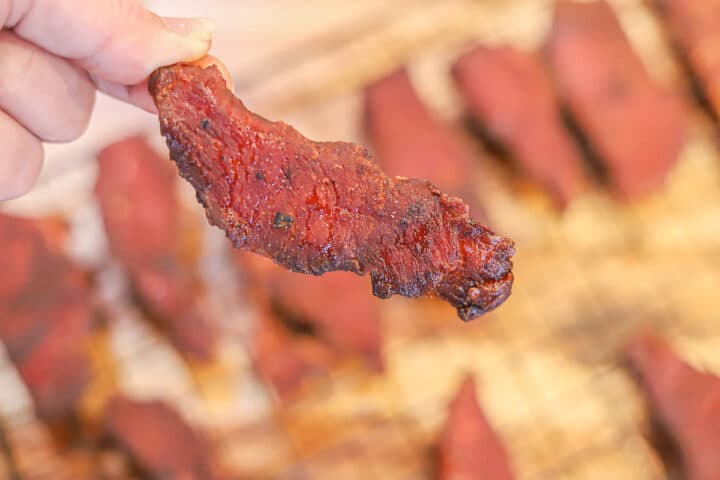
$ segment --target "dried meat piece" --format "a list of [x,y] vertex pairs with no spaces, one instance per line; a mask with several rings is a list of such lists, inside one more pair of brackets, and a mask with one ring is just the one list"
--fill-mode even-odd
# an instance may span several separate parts
[[167,480],[211,480],[219,477],[211,460],[210,449],[205,439],[198,435],[176,411],[164,403],[157,401],[140,401],[116,395],[108,404],[105,413],[105,432],[112,441],[123,449],[149,478]]
[[720,116],[720,58],[717,54],[720,43],[720,2],[716,0],[658,0],[660,11],[671,33],[674,42],[683,54],[685,62],[702,88],[705,96],[716,116]]
[[439,480],[469,480],[474,479],[512,480],[514,476],[508,455],[502,443],[482,412],[477,401],[475,383],[472,378],[466,378],[450,404],[448,416],[441,438],[440,449]]
[[[365,128],[378,162],[388,174],[428,180],[450,194],[467,199],[474,199],[474,194],[471,181],[474,159],[469,146],[464,143],[460,135],[434,117],[416,93],[405,69],[400,69],[378,80],[367,87],[365,94]],[[484,217],[484,213],[477,200],[470,202],[472,215],[476,218]]]
[[479,45],[461,56],[453,66],[453,75],[457,86],[474,118],[478,120],[494,141],[502,145],[511,154],[522,169],[545,186],[559,205],[564,206],[582,190],[586,182],[580,153],[564,126],[564,122],[552,82],[543,65],[535,55],[505,46],[491,47]]
[[696,370],[680,358],[663,339],[651,334],[644,334],[635,338],[630,344],[628,350],[630,362],[638,375],[654,408],[656,414],[677,443],[682,453],[685,470],[690,480],[717,480],[720,476],[720,456],[718,450],[720,443],[720,377]]
[[307,379],[327,372],[336,359],[332,351],[315,337],[293,334],[273,310],[268,299],[256,303],[257,312],[259,317],[259,325],[253,341],[253,354],[256,367],[261,377],[272,386],[281,399],[287,399],[300,388]]
[[386,299],[395,293],[414,298],[433,292],[457,307],[459,316],[467,321],[500,305],[510,294],[512,278],[510,257],[515,253],[512,241],[495,235],[467,215],[467,206],[458,199],[449,197],[427,182],[385,176],[362,147],[345,143],[321,143],[308,140],[288,125],[268,121],[248,111],[228,89],[217,68],[180,64],[155,71],[150,80],[150,89],[160,113],[161,130],[182,175],[193,185],[211,223],[223,229],[236,247],[264,255],[290,270],[317,275],[337,269],[370,274],[375,295]]
[[367,290],[362,279],[348,272],[333,272],[317,277],[308,277],[282,269],[268,260],[258,256],[240,252],[236,256],[241,269],[250,276],[250,281],[255,289],[261,288],[276,316],[292,318],[310,327],[316,337],[341,356],[360,354],[370,367],[378,371],[382,371],[383,365],[380,326],[380,313],[377,307],[377,302]]
[[561,1],[556,3],[552,31],[547,45],[550,63],[562,98],[594,149],[608,169],[614,189],[624,198],[632,198],[658,189],[677,160],[686,136],[686,118],[679,98],[653,80],[634,51],[609,5],[603,0],[587,3]]
[[0,272],[0,339],[5,345],[10,358],[30,393],[39,416],[47,420],[61,419],[70,416],[79,405],[92,377],[92,365],[86,350],[91,335],[94,309],[87,273],[61,252],[61,238],[52,221],[36,220],[0,214]]
[[140,137],[132,137],[106,147],[99,155],[99,172],[96,189],[110,246],[113,254],[127,270],[135,296],[149,315],[168,335],[176,347],[184,354],[192,358],[204,360],[211,357],[216,337],[215,328],[203,312],[199,300],[199,283],[195,264],[183,258],[181,211],[176,192],[176,175],[170,162],[158,154]]

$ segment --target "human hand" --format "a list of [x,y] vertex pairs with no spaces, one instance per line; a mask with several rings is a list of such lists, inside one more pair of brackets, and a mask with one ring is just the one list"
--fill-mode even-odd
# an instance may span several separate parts
[[147,76],[158,67],[182,61],[193,61],[205,56],[210,47],[213,24],[207,20],[162,18],[148,11],[135,0],[0,0],[0,100],[0,200],[16,197],[28,192],[39,173],[43,159],[42,142],[66,142],[76,139],[86,128],[94,105],[96,89],[151,112],[156,111],[147,89]]

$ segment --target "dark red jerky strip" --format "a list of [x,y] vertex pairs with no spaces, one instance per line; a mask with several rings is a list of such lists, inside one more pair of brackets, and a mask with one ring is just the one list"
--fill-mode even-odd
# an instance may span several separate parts
[[406,177],[427,179],[451,195],[474,200],[469,202],[471,213],[475,218],[484,217],[484,212],[475,196],[472,183],[473,157],[470,147],[464,143],[459,134],[433,116],[416,93],[405,69],[400,69],[376,81],[368,86],[365,93],[365,129],[378,162],[388,174]]
[[688,480],[715,480],[720,479],[720,377],[696,370],[677,356],[664,340],[651,334],[643,334],[634,339],[630,344],[628,350],[629,359],[641,382],[659,419],[664,425],[679,447],[683,457],[684,466]]
[[43,220],[34,220],[0,214],[0,272],[0,340],[5,344],[11,360],[28,388],[39,416],[48,420],[60,419],[71,415],[79,405],[83,392],[91,380],[92,369],[85,349],[91,333],[93,308],[87,274],[61,253],[60,239],[49,235]]
[[515,248],[510,240],[497,236],[469,217],[465,203],[443,194],[428,182],[386,177],[361,146],[341,142],[327,143],[311,142],[287,124],[270,122],[248,111],[227,89],[218,69],[181,64],[157,70],[151,77],[150,88],[160,114],[161,129],[182,176],[192,183],[211,223],[224,229],[236,248],[256,252],[293,271],[318,275],[336,269],[370,274],[375,295],[386,299],[395,293],[414,298],[433,292],[456,307],[461,318],[469,320],[497,307],[509,296],[512,282],[511,260]]
[[459,58],[453,66],[453,75],[457,86],[474,118],[478,120],[495,140],[504,146],[522,170],[545,186],[558,204],[564,206],[583,189],[585,182],[581,155],[565,128],[553,85],[543,65],[534,54],[520,51],[511,47],[493,47],[477,46]]
[[335,361],[336,357],[329,347],[315,337],[294,334],[286,327],[273,309],[268,299],[256,301],[256,310],[259,317],[258,328],[255,334],[252,348],[255,365],[260,376],[271,386],[281,399],[286,400],[299,390],[306,381],[315,376],[325,374]]
[[378,371],[382,370],[383,364],[380,328],[380,314],[377,303],[368,290],[362,278],[347,272],[333,272],[317,277],[309,277],[283,269],[264,258],[240,251],[236,257],[240,268],[249,275],[252,288],[261,289],[278,314],[294,318],[312,327],[316,337],[340,356],[361,355],[370,367]]
[[720,57],[717,53],[720,49],[720,0],[658,0],[659,9],[671,33],[674,42],[680,49],[688,66],[700,84],[709,103],[716,115],[720,117]]
[[485,417],[478,404],[475,383],[471,378],[467,378],[449,405],[449,412],[441,438],[440,449],[440,457],[438,477],[441,480],[473,480],[477,479],[512,480],[514,476],[508,455],[502,443]]
[[218,478],[211,463],[210,451],[205,439],[198,435],[174,409],[160,401],[139,401],[116,395],[106,406],[104,425],[107,436],[124,450],[136,464],[149,478],[166,480],[210,480]]
[[553,25],[547,46],[548,55],[561,96],[597,154],[607,167],[612,185],[618,194],[625,198],[632,198],[658,189],[675,163],[685,140],[686,120],[680,99],[651,78],[631,46],[611,8],[604,0],[587,3],[560,1],[555,6]]
[[197,292],[197,273],[180,258],[178,240],[181,235],[179,218],[181,214],[176,192],[176,176],[170,162],[158,154],[140,137],[132,137],[109,146],[99,154],[99,173],[96,189],[110,246],[113,254],[127,270],[136,297],[148,313],[168,335],[174,344],[183,354],[196,359],[207,359],[211,357],[216,335],[215,329],[202,312]]

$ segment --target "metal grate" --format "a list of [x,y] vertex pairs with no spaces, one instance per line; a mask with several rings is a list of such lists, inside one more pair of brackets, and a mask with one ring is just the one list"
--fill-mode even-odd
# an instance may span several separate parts
[[[543,196],[478,149],[478,193],[485,201],[495,229],[517,240],[516,285],[510,301],[481,321],[462,325],[448,307],[429,300],[416,302],[394,299],[384,303],[386,373],[375,377],[351,361],[337,366],[327,378],[314,381],[292,402],[282,406],[255,376],[248,348],[254,320],[238,280],[224,260],[228,247],[220,232],[208,230],[203,267],[210,286],[206,303],[226,332],[220,350],[220,363],[212,368],[187,368],[165,341],[150,330],[127,299],[119,275],[105,257],[101,223],[92,199],[93,151],[111,139],[143,128],[156,137],[153,118],[136,116],[113,102],[104,101],[89,137],[71,149],[54,149],[40,184],[30,196],[8,207],[29,214],[60,210],[73,220],[72,253],[99,272],[102,296],[113,316],[109,337],[117,386],[137,396],[168,398],[213,439],[218,458],[231,472],[251,478],[312,479],[432,479],[433,447],[449,398],[465,373],[476,374],[483,407],[506,442],[520,479],[666,479],[664,465],[647,438],[648,418],[645,406],[618,353],[628,335],[641,325],[652,324],[669,336],[690,360],[720,373],[720,302],[720,160],[715,127],[701,111],[694,109],[691,138],[665,192],[632,205],[619,205],[600,189],[579,199],[562,215],[555,214]],[[447,76],[448,66],[470,40],[507,42],[530,48],[538,46],[547,27],[551,3],[543,0],[430,1],[410,0],[399,3],[369,1],[365,13],[318,29],[250,66],[231,57],[239,92],[249,106],[270,118],[281,118],[314,138],[361,140],[359,101],[362,85],[394,66],[406,62],[421,93],[432,107],[459,126],[461,109]],[[27,479],[74,478],[77,460],[56,454],[44,427],[34,419],[28,397],[6,358],[0,359],[0,422],[5,439],[19,458],[17,467]],[[654,75],[679,88],[686,88],[656,19],[641,0],[613,1],[629,34]],[[231,18],[243,5],[216,0],[203,3]],[[312,9],[343,10],[333,1],[312,2]],[[0,479],[10,478],[0,461]],[[292,19],[312,25],[312,17]],[[278,0],[278,8],[292,8]]]

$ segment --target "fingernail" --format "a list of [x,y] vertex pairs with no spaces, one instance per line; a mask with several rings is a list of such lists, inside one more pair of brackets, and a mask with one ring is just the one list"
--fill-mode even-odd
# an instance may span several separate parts
[[212,20],[201,18],[174,18],[164,17],[163,20],[168,29],[174,33],[186,39],[193,41],[199,41],[206,42],[210,40],[215,30],[215,24]]

